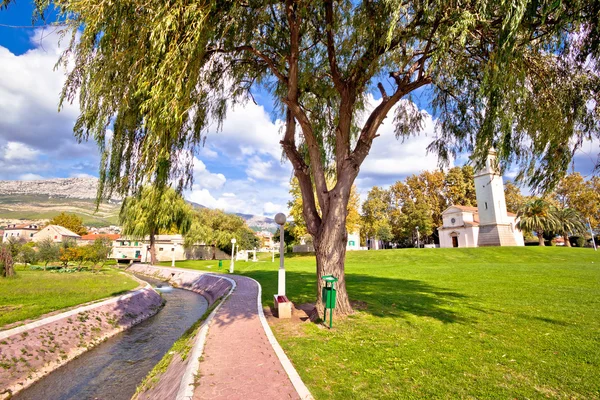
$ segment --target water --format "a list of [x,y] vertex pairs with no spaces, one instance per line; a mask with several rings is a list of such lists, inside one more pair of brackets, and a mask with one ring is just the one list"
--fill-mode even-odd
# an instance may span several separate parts
[[190,291],[174,288],[163,282],[145,277],[139,277],[158,288],[166,302],[165,306],[154,316],[135,326],[113,337],[58,369],[14,397],[19,400],[33,399],[65,400],[69,399],[78,400],[88,399],[129,400],[135,392],[137,386],[160,360],[178,338],[195,322],[203,315],[207,308],[207,302],[203,297]]

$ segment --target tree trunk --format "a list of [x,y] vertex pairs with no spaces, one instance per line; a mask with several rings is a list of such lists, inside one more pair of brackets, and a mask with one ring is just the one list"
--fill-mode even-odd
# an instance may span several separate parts
[[564,234],[563,236],[564,244],[567,247],[571,247],[571,244],[570,243],[568,234]]
[[346,206],[344,202],[340,201],[330,205],[330,218],[323,221],[319,235],[314,238],[314,242],[317,266],[317,302],[316,307],[319,315],[322,319],[324,315],[324,307],[322,295],[322,290],[325,284],[321,277],[325,275],[332,275],[339,279],[334,285],[337,293],[336,304],[334,311],[334,315],[346,315],[353,312],[346,290],[344,265],[346,252],[347,233],[345,225]]
[[150,249],[151,265],[157,265],[157,261],[155,243],[155,235],[154,233],[150,233],[149,237],[150,243]]
[[213,251],[212,260],[216,260],[216,246],[213,242],[213,245],[211,246]]
[[543,231],[538,231],[537,234],[538,236],[539,246],[545,246],[545,243],[543,235]]

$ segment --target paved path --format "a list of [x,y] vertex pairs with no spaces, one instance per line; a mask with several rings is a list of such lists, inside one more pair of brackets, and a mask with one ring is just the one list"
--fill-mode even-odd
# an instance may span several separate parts
[[209,328],[199,371],[199,383],[194,392],[194,399],[258,399],[262,400],[275,399],[296,399],[300,398],[282,366],[266,335],[259,318],[257,305],[258,285],[251,279],[239,276],[229,276],[236,281],[237,287],[217,312]]

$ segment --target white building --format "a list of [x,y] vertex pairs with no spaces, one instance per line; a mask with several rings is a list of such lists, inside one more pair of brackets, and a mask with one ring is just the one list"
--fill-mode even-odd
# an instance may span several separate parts
[[39,226],[36,224],[9,224],[5,229],[3,235],[3,240],[5,241],[12,237],[18,239],[23,239],[27,241],[33,240],[33,236],[39,230]]
[[507,212],[502,177],[498,170],[496,160],[496,152],[492,149],[489,153],[484,169],[476,173],[474,177],[477,201],[477,208],[457,205],[451,206],[442,213],[443,225],[438,229],[440,241],[440,247],[468,247],[491,246],[524,246],[524,239],[521,231],[516,228],[516,215]]
[[[113,241],[111,256],[108,257],[120,261],[149,262],[151,258],[149,250],[150,244],[148,236],[142,240],[121,237]],[[155,240],[156,256],[158,261],[172,261],[174,259],[178,261],[187,259],[186,252],[183,246],[184,241],[182,236],[178,234],[176,235],[156,235]]]
[[32,240],[35,242],[40,242],[46,239],[50,238],[53,242],[57,243],[61,243],[67,240],[78,240],[81,236],[75,233],[64,227],[57,225],[49,225],[32,235]]

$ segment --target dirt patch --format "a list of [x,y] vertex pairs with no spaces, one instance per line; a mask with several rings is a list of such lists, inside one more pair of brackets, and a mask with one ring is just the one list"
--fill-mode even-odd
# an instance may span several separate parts
[[368,306],[366,302],[362,301],[353,301],[351,300],[350,302],[353,309],[355,310],[362,311],[367,310]]
[[263,307],[264,313],[270,325],[274,327],[287,336],[305,336],[304,330],[304,326],[311,323],[316,319],[317,315],[314,303],[305,303],[307,304],[295,305],[292,310],[292,315],[290,319],[280,319],[276,317],[276,310],[272,307]]

